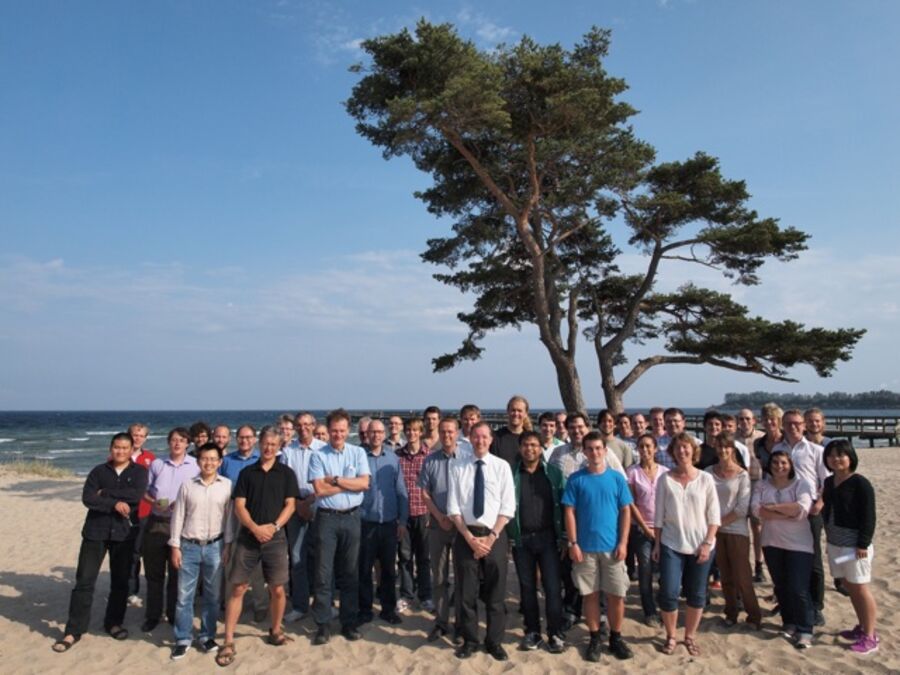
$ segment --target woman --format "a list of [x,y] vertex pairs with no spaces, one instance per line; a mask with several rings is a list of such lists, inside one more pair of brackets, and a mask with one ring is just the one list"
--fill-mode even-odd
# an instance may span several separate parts
[[729,627],[735,626],[738,619],[740,598],[747,613],[747,622],[757,629],[761,629],[761,613],[753,586],[749,557],[750,541],[749,537],[748,516],[751,494],[749,474],[739,463],[734,434],[722,431],[715,440],[718,463],[706,469],[714,480],[721,514],[721,525],[716,534],[716,562],[720,570],[722,588],[725,599],[725,624]]
[[[754,489],[756,484],[763,476],[768,466],[769,458],[774,448],[782,439],[781,423],[784,411],[775,403],[767,403],[762,406],[760,417],[764,430],[764,435],[758,438],[753,445],[750,460],[750,476]],[[751,516],[751,525],[753,536],[755,567],[753,581],[758,583],[764,581],[762,564],[761,523],[755,516]]]
[[627,480],[635,501],[631,506],[632,520],[631,541],[637,556],[639,588],[645,624],[651,626],[659,626],[661,622],[652,588],[652,565],[651,556],[655,537],[654,532],[655,504],[658,481],[669,470],[655,462],[657,443],[655,437],[647,432],[638,438],[636,446],[639,456],[640,463],[629,467],[626,471]]
[[833,474],[825,479],[823,492],[825,525],[829,565],[833,578],[841,580],[841,585],[849,594],[858,622],[854,629],[841,631],[841,637],[855,641],[849,648],[857,654],[869,654],[878,651],[879,641],[875,630],[876,616],[876,605],[869,588],[873,550],[872,541],[876,520],[875,497],[873,488],[867,479],[856,473],[858,457],[850,442],[844,438],[829,442],[824,451],[824,461]]
[[684,644],[690,656],[698,656],[701,652],[694,639],[706,601],[706,587],[717,530],[720,524],[720,510],[713,480],[710,475],[697,469],[694,464],[699,458],[699,447],[695,439],[686,433],[678,433],[672,439],[666,450],[676,465],[658,480],[654,519],[654,545],[652,558],[660,563],[660,585],[659,602],[667,637],[662,653],[671,655],[677,646],[676,631],[679,594],[683,586],[687,604],[684,631]]
[[751,512],[762,521],[761,542],[767,566],[771,575],[783,625],[783,634],[794,642],[798,650],[812,646],[814,611],[809,591],[809,584],[813,563],[813,546],[812,533],[806,518],[809,510],[815,500],[815,488],[805,480],[796,477],[790,456],[784,451],[775,451],[770,457],[767,471],[770,476],[758,482],[751,501]]

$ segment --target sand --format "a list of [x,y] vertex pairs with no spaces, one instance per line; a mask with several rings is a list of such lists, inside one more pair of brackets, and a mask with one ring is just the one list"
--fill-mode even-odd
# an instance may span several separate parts
[[[51,650],[52,642],[61,636],[74,577],[84,509],[80,502],[81,481],[14,475],[0,471],[0,653],[0,673],[115,672],[126,668],[129,673],[184,672],[218,672],[212,657],[193,650],[177,664],[168,660],[172,639],[170,626],[163,624],[147,637],[139,631],[144,610],[129,608],[125,623],[132,637],[119,643],[102,633],[102,616],[109,579],[105,569],[100,575],[90,630],[70,652],[58,655]],[[801,654],[777,634],[778,620],[767,613],[762,634],[741,629],[726,631],[720,624],[723,601],[720,593],[713,593],[711,608],[705,613],[698,640],[704,655],[692,659],[681,646],[673,657],[659,654],[663,633],[641,625],[636,583],[629,594],[624,634],[635,652],[635,659],[619,663],[606,654],[600,667],[606,672],[640,672],[647,669],[699,673],[745,672],[750,673],[802,673],[900,672],[900,592],[893,583],[900,571],[900,495],[895,487],[900,481],[900,451],[894,448],[862,449],[860,472],[874,482],[878,498],[878,528],[875,539],[875,577],[872,586],[879,608],[880,652],[866,657],[853,655],[835,633],[856,623],[849,600],[836,593],[828,576],[825,613],[829,624],[817,634],[815,647]],[[569,647],[563,655],[515,651],[523,632],[513,596],[517,583],[510,563],[510,600],[505,645],[511,660],[500,664],[481,652],[467,661],[457,661],[448,642],[425,643],[431,617],[423,612],[406,613],[402,626],[394,627],[378,621],[362,627],[363,639],[350,644],[338,635],[325,647],[310,646],[314,626],[310,618],[286,627],[294,641],[279,649],[265,644],[267,624],[253,624],[247,612],[238,628],[236,662],[226,671],[240,673],[289,672],[450,673],[575,673],[598,669],[582,660],[581,651],[587,635],[582,624],[569,632]],[[764,609],[770,608],[771,585],[767,583],[756,586]]]

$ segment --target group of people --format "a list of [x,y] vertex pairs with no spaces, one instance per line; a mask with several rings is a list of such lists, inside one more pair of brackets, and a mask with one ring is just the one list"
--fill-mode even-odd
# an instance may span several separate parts
[[[812,646],[814,626],[823,624],[824,577],[820,536],[825,529],[828,563],[841,592],[850,596],[859,624],[841,633],[856,654],[877,652],[876,607],[870,589],[876,499],[870,483],[856,472],[858,457],[848,440],[824,438],[824,417],[819,410],[781,412],[774,404],[763,407],[761,432],[752,411],[705,414],[703,442],[686,432],[684,412],[676,408],[632,414],[599,411],[594,431],[585,413],[542,413],[533,425],[527,400],[515,395],[507,405],[507,425],[495,431],[483,421],[477,405],[464,405],[457,418],[431,406],[418,418],[360,419],[357,444],[349,442],[352,418],[341,408],[326,417],[327,440],[315,437],[319,423],[310,412],[286,415],[259,431],[246,424],[236,430],[237,449],[228,453],[232,430],[200,423],[168,432],[168,456],[155,458],[144,446],[149,429],[141,423],[111,438],[109,459],[89,472],[82,499],[88,509],[66,627],[53,650],[67,652],[87,630],[95,583],[104,558],[109,553],[111,582],[103,628],[116,640],[129,637],[123,622],[127,604],[138,604],[141,561],[146,581],[144,632],[152,632],[165,617],[175,630],[171,659],[183,659],[192,645],[224,667],[236,660],[235,630],[248,594],[256,621],[270,620],[268,643],[279,647],[291,641],[283,626],[311,615],[316,627],[312,645],[328,643],[335,619],[345,640],[359,640],[361,626],[377,619],[396,625],[413,604],[435,616],[426,641],[450,641],[461,659],[482,647],[494,658],[505,662],[506,580],[510,553],[517,574],[524,635],[518,648],[563,653],[567,631],[582,618],[590,634],[583,656],[599,662],[604,646],[619,660],[633,655],[623,635],[626,593],[636,577],[645,623],[666,630],[660,652],[672,655],[679,647],[676,631],[680,598],[685,598],[683,646],[692,657],[701,654],[697,633],[711,585],[724,593],[724,626],[735,626],[743,609],[750,629],[761,630],[762,616],[754,585],[768,568],[785,636],[801,650]],[[484,604],[486,636],[478,636],[479,600]],[[224,607],[224,642],[216,642],[217,620]],[[201,593],[199,633],[194,632],[194,604]],[[544,594],[543,631],[537,584]]]

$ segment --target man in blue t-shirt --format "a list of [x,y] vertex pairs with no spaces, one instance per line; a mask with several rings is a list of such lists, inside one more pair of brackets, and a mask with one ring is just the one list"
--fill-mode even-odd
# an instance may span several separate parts
[[569,554],[573,564],[572,577],[583,598],[583,611],[590,634],[590,639],[585,656],[587,661],[599,662],[602,648],[600,633],[600,592],[605,591],[610,632],[609,645],[611,653],[619,659],[628,659],[634,655],[621,636],[621,629],[624,617],[624,600],[629,584],[625,563],[630,523],[630,505],[633,500],[625,478],[620,473],[609,468],[606,461],[607,450],[602,437],[597,431],[584,436],[582,448],[586,466],[569,477],[561,502],[564,508]]

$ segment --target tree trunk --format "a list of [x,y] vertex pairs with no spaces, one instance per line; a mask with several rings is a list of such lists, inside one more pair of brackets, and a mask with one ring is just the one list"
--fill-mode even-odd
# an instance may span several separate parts
[[612,359],[606,356],[601,349],[597,348],[597,355],[601,378],[601,384],[606,404],[607,409],[611,411],[614,415],[624,411],[622,391],[620,391],[616,384]]
[[561,356],[554,357],[553,350],[549,350],[556,370],[559,391],[564,408],[566,412],[586,411],[583,398],[579,375],[573,359]]

